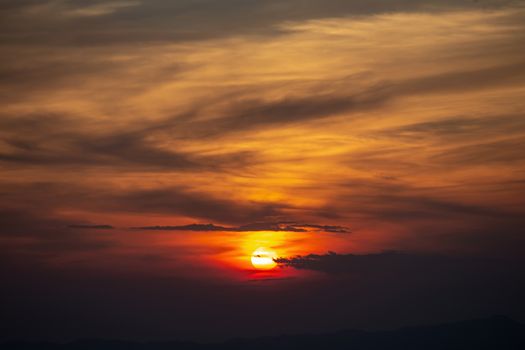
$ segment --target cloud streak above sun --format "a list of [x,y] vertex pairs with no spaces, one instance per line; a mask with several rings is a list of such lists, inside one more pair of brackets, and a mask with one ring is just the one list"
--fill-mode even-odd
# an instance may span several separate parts
[[288,222],[266,222],[268,223],[263,222],[259,223],[254,223],[233,227],[225,227],[212,224],[193,224],[177,226],[157,226],[134,227],[134,229],[147,230],[179,231],[200,231],[239,232],[270,231],[285,232],[308,232],[308,229],[315,231],[338,233],[350,233],[350,231],[347,227],[329,225],[307,224]]

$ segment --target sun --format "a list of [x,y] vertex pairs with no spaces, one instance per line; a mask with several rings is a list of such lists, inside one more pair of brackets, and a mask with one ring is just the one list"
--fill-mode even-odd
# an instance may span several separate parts
[[277,257],[277,254],[273,250],[262,247],[258,248],[252,253],[251,260],[253,267],[259,270],[270,270],[277,266],[277,265],[273,259]]

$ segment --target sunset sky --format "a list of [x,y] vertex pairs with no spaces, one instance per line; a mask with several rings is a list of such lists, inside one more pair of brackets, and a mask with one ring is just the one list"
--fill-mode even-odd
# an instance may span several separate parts
[[[525,322],[524,284],[525,250],[525,4],[521,1],[476,0],[308,0],[135,0],[1,0],[0,5],[0,225],[0,340],[15,338],[61,340],[94,337],[129,339],[176,339],[207,340],[352,328],[376,329],[504,314]],[[259,269],[250,262],[256,248],[265,248],[277,266]]]

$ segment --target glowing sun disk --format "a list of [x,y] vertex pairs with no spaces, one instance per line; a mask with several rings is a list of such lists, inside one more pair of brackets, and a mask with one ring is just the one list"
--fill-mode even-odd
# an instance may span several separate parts
[[252,253],[251,260],[253,267],[259,270],[268,270],[273,269],[277,265],[273,259],[277,257],[276,253],[272,250],[265,248],[261,247],[258,248]]

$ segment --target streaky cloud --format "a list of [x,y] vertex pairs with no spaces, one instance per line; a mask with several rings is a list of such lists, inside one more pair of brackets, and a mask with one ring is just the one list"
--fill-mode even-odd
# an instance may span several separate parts
[[99,225],[79,224],[75,224],[71,225],[68,225],[69,228],[78,229],[88,229],[103,230],[107,230],[114,229],[114,226],[110,225],[103,225],[105,224]]
[[220,226],[213,224],[193,224],[174,226],[153,226],[131,227],[131,229],[146,230],[175,231],[189,231],[210,232],[215,231],[232,232],[272,231],[279,232],[308,232],[307,228],[316,231],[335,233],[350,233],[349,229],[343,226],[325,225],[309,224],[289,222],[277,222],[273,223],[269,222],[262,222],[260,223],[253,223],[232,227]]

